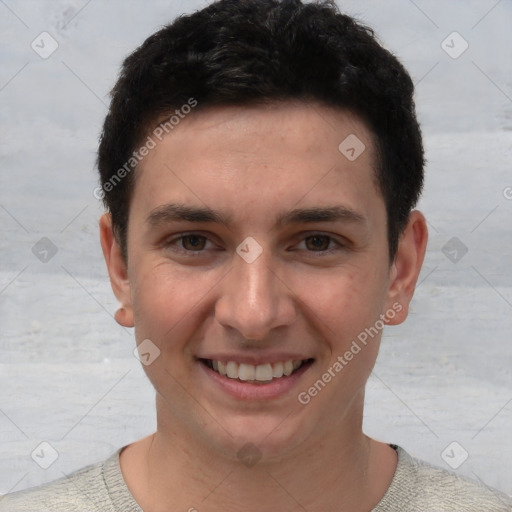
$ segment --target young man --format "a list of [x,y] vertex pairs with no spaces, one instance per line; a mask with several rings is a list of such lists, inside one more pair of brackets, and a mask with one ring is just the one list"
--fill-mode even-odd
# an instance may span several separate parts
[[122,326],[134,326],[141,359],[156,392],[158,428],[153,435],[119,449],[110,458],[45,486],[8,495],[0,503],[1,511],[243,511],[510,511],[512,501],[502,493],[411,458],[402,448],[368,438],[362,431],[364,388],[376,360],[383,326],[404,322],[427,247],[427,227],[422,213],[413,210],[422,188],[424,163],[420,130],[414,112],[412,81],[399,62],[376,42],[371,31],[338,12],[333,3],[303,4],[298,0],[223,0],[174,22],[151,37],[125,61],[105,124],[98,159],[104,200],[108,211],[100,220],[101,242],[114,292],[121,304],[115,318]]

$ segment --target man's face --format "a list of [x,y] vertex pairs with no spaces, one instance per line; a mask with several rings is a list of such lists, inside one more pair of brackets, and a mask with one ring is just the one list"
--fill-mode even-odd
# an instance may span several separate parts
[[[362,332],[374,325],[396,300],[391,291],[393,272],[388,256],[385,204],[374,178],[375,160],[371,135],[359,119],[347,113],[312,104],[281,104],[268,107],[211,109],[192,113],[150,151],[139,169],[129,214],[128,243],[127,298],[123,299],[133,310],[137,344],[149,339],[160,351],[160,355],[144,369],[157,391],[159,422],[174,426],[208,446],[228,452],[251,442],[268,455],[289,451],[306,440],[319,440],[332,429],[359,424],[364,388],[377,356],[380,334],[367,338],[367,343],[340,369],[336,364]],[[255,382],[256,377],[267,379],[291,366],[287,361],[308,361],[289,376]],[[330,369],[331,380],[316,393],[307,391]],[[191,213],[195,210],[211,210],[218,219]],[[232,378],[220,374],[225,364]],[[349,136],[349,147],[337,148]]]

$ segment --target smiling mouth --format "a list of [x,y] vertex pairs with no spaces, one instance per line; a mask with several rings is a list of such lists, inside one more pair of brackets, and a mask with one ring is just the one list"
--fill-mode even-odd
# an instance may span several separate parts
[[229,361],[225,362],[208,359],[199,359],[199,361],[210,369],[223,376],[240,382],[253,383],[267,383],[288,377],[303,367],[311,365],[314,359],[310,359],[285,361],[271,364],[270,363],[258,365],[254,365]]

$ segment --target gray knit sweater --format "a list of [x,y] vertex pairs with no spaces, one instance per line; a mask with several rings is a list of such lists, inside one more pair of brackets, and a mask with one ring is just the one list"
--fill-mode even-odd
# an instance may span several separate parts
[[[500,492],[413,458],[399,446],[392,445],[398,452],[398,464],[390,486],[378,505],[370,512],[512,512],[512,499]],[[0,512],[143,512],[125,484],[119,465],[120,448],[105,461],[87,466],[66,477],[38,487],[16,492],[0,497]]]

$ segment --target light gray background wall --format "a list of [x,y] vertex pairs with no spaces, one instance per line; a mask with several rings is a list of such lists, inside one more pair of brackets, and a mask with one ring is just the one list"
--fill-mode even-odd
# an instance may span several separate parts
[[[142,2],[85,0],[26,1],[0,0],[1,63],[0,72],[0,225],[0,494],[49,481],[110,455],[115,449],[152,432],[155,427],[154,393],[133,353],[134,333],[117,325],[112,316],[117,306],[109,285],[98,239],[97,221],[102,210],[92,191],[98,185],[94,164],[98,136],[121,60],[150,34],[180,13],[197,9],[204,1],[154,1]],[[339,1],[342,9],[374,27],[383,43],[402,59],[417,84],[417,108],[423,128],[428,160],[426,188],[420,206],[430,222],[429,248],[410,316],[406,324],[385,330],[380,358],[368,386],[365,431],[380,440],[399,443],[414,455],[512,494],[512,355],[511,340],[512,318],[512,4],[511,0],[435,1],[416,0],[360,1]],[[39,53],[50,52],[52,43],[42,31],[47,31],[59,47],[44,60],[31,46],[32,40]],[[35,246],[45,236],[54,245]]]

